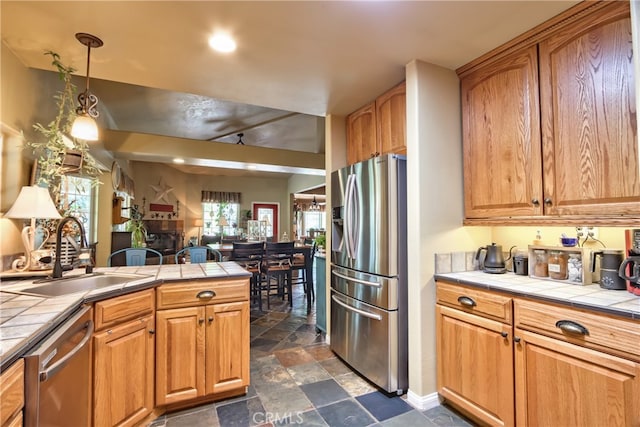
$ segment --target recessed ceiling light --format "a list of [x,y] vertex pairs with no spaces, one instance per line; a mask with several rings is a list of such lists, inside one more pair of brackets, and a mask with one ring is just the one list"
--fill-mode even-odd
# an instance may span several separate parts
[[219,52],[226,53],[235,51],[236,47],[236,42],[227,34],[219,33],[214,35],[209,38],[209,44],[211,48]]
[[175,163],[182,164],[186,161],[184,159],[180,158],[174,158],[173,161]]

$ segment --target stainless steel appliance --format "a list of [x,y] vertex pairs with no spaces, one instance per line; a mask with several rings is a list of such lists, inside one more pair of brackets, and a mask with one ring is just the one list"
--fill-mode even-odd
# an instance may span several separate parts
[[93,332],[92,309],[84,306],[74,314],[25,356],[25,413],[24,426],[29,427],[75,426],[82,427],[91,425],[91,347],[90,339]]
[[408,388],[407,347],[407,266],[406,157],[397,155],[384,155],[332,172],[331,315],[331,349],[342,359],[361,374],[386,391],[401,394]]
[[627,290],[632,293],[640,296],[640,229],[627,229],[625,232],[625,251],[628,256],[621,265],[619,269],[619,276],[626,280]]
[[[478,261],[482,270],[487,273],[500,274],[506,273],[506,262],[511,258],[513,249],[516,247],[512,246],[509,251],[509,256],[505,261],[502,250],[502,246],[491,243],[493,244],[481,247],[477,250],[475,259]],[[482,252],[486,252],[484,258],[481,258]]]

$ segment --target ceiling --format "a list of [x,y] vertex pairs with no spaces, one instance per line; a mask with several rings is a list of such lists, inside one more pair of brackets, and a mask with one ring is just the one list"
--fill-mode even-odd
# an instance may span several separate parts
[[[81,77],[86,73],[87,49],[74,38],[76,32],[92,33],[103,40],[104,46],[91,51],[91,92],[99,97],[100,126],[115,130],[191,139],[236,144],[240,132],[245,145],[324,154],[324,117],[329,114],[346,115],[404,79],[404,66],[415,58],[453,70],[577,3],[573,1],[169,1],[4,1],[0,2],[2,49],[10,49],[25,66],[51,71],[50,58],[42,54],[49,49],[61,55],[63,62],[75,67]],[[239,48],[232,54],[219,54],[208,48],[207,39],[216,30],[224,30],[235,38]],[[194,160],[181,167],[192,173],[220,173]],[[153,161],[172,161],[173,154],[160,148]],[[115,158],[126,157],[123,153],[114,152]]]

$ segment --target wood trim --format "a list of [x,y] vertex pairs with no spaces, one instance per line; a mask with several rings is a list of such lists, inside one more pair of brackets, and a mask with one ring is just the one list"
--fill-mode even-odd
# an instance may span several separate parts
[[480,66],[484,66],[485,63],[494,61],[508,55],[514,51],[526,48],[537,43],[546,37],[550,32],[555,31],[558,27],[570,24],[586,15],[608,6],[611,3],[618,3],[617,1],[605,0],[588,0],[580,3],[561,13],[504,44],[460,67],[456,71],[459,77],[462,77],[473,71]]
[[640,221],[640,216],[628,217],[622,217],[618,216],[614,217],[580,216],[541,216],[535,217],[506,217],[484,218],[467,218],[463,220],[463,225],[468,226],[567,226],[582,226],[587,223],[591,226],[606,227],[636,227]]
[[19,359],[8,369],[0,375],[0,424],[2,425],[17,414],[24,407],[24,359]]

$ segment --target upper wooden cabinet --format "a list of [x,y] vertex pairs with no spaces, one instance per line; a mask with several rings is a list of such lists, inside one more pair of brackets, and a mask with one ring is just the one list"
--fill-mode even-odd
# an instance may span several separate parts
[[484,58],[476,65],[460,68],[463,121],[465,214],[468,224],[480,219],[507,219],[532,223],[558,220],[585,219],[616,223],[637,221],[640,210],[640,171],[636,125],[636,107],[629,2],[603,2],[580,5],[579,9],[527,33],[521,42],[509,44],[496,52],[495,58]]
[[538,215],[543,213],[541,203],[533,203],[534,199],[542,197],[542,185],[541,148],[539,119],[537,47],[533,46],[523,51],[518,51],[463,78],[461,84],[463,118],[465,211],[467,218],[479,218],[497,216]]
[[347,157],[348,165],[387,153],[406,154],[406,86],[404,81],[379,97],[374,101],[358,109],[347,117]]

